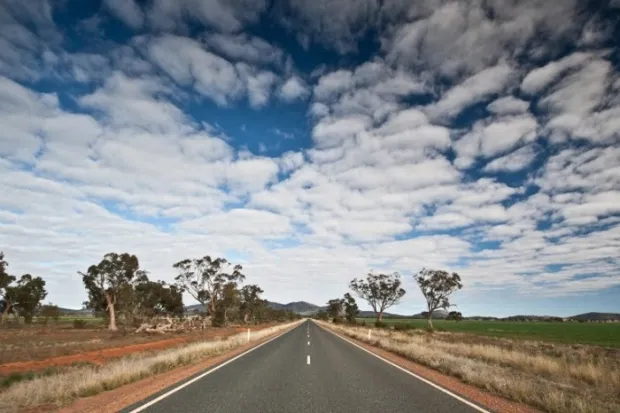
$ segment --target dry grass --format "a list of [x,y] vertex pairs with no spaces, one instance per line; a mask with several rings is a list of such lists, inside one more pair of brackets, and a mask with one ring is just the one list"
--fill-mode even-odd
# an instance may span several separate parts
[[[241,333],[225,339],[196,343],[173,349],[165,350],[152,355],[136,355],[123,358],[100,367],[76,367],[58,375],[37,378],[31,381],[18,383],[10,387],[5,391],[0,393],[0,412],[7,413],[18,411],[24,408],[46,404],[53,404],[62,405],[78,397],[89,396],[127,384],[153,374],[169,370],[175,367],[192,363],[205,357],[217,355],[241,346],[247,343],[246,333]],[[296,322],[268,328],[253,332],[250,337],[252,341],[259,340],[267,336],[291,327],[300,322]]]
[[390,351],[459,379],[510,399],[528,404],[551,413],[620,413],[620,361],[613,353],[607,356],[597,348],[578,347],[538,344],[503,339],[495,343],[487,341],[480,344],[470,337],[461,341],[451,333],[437,333],[431,334],[418,330],[408,333],[373,329],[370,341],[367,328],[362,328],[328,325],[328,327],[346,335]]

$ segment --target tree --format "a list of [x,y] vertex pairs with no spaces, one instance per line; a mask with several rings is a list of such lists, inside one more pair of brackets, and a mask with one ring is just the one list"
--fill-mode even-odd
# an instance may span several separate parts
[[320,320],[326,321],[329,319],[329,315],[326,311],[322,310],[319,310],[316,315],[316,318]]
[[240,308],[243,318],[244,323],[248,323],[250,320],[254,320],[257,312],[260,307],[263,303],[260,297],[260,295],[265,292],[257,285],[245,285],[241,290],[240,295],[241,301]]
[[132,280],[146,277],[146,272],[140,269],[138,259],[135,255],[131,255],[127,253],[120,254],[114,253],[107,253],[99,264],[90,266],[86,273],[78,272],[82,277],[83,281],[89,295],[89,302],[92,307],[96,309],[105,306],[105,310],[108,314],[108,329],[113,331],[117,330],[116,319],[115,306],[123,301],[119,299],[123,292],[128,292],[128,286]]
[[60,318],[60,311],[59,307],[50,303],[51,304],[46,304],[40,307],[39,312],[39,316],[43,317],[44,321],[44,324],[48,325],[47,324],[50,318],[56,321]]
[[398,303],[401,298],[405,295],[405,291],[401,286],[401,281],[398,273],[388,274],[377,274],[370,271],[365,280],[356,278],[351,281],[349,286],[356,295],[368,302],[376,315],[377,321],[381,321],[385,310],[390,307]]
[[333,299],[328,301],[327,306],[327,312],[334,322],[340,322],[344,315],[344,309],[345,299]]
[[447,315],[446,320],[462,321],[463,317],[461,312],[456,311],[452,311]]
[[0,251],[0,312],[2,315],[0,320],[0,324],[4,323],[5,318],[8,314],[12,312],[13,308],[12,309],[13,304],[11,294],[12,296],[11,284],[16,281],[16,277],[9,275],[6,271],[8,264],[4,259],[4,254]]
[[238,311],[241,299],[240,298],[240,293],[235,282],[229,282],[224,285],[222,289],[221,295],[216,305],[216,309],[213,317],[212,318],[212,325],[217,327],[226,326],[230,318],[235,318],[235,316]]
[[359,313],[359,309],[355,299],[350,293],[345,293],[344,298],[344,310],[346,319],[348,323],[355,324],[356,322],[356,318]]
[[162,281],[152,281],[143,279],[133,286],[134,299],[135,305],[138,309],[141,318],[151,318],[164,315],[173,316],[182,316],[184,312],[184,308],[181,291],[176,285],[169,285]]
[[460,276],[454,272],[450,274],[446,271],[442,270],[423,269],[417,274],[413,276],[427,302],[427,320],[429,328],[433,330],[432,318],[433,312],[438,309],[442,309],[447,310],[451,305],[449,299],[451,294],[463,287]]
[[231,264],[224,258],[217,258],[213,259],[209,256],[206,256],[198,259],[186,259],[173,265],[173,267],[179,271],[179,275],[175,278],[177,285],[182,291],[186,291],[197,301],[202,305],[209,316],[213,317],[217,311],[218,303],[222,298],[225,285],[231,283],[237,284],[242,282],[245,278],[241,271],[243,267],[236,265],[232,268],[232,272],[227,272]]
[[2,315],[0,321],[1,325],[9,313],[17,313],[20,317],[24,317],[25,323],[31,323],[40,302],[47,294],[45,287],[45,281],[38,277],[34,277],[29,274],[23,274],[19,280],[14,276],[10,275],[5,271],[9,264],[4,259],[4,254],[0,252],[0,311]]
[[30,324],[32,321],[41,301],[47,296],[47,292],[45,289],[45,281],[40,277],[34,277],[29,274],[24,274],[19,280],[14,287],[9,287],[10,291],[9,295],[12,297],[14,308],[18,315],[24,318],[25,323]]

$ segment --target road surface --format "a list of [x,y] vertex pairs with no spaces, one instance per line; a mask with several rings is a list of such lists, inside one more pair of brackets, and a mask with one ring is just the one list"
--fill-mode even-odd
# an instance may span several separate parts
[[[181,389],[174,391],[182,382],[124,410],[122,412],[175,413],[231,413],[235,412],[248,413],[405,413],[472,413],[485,411],[471,406],[391,365],[325,330],[309,320],[281,336],[230,362]],[[161,397],[172,390],[171,394]]]

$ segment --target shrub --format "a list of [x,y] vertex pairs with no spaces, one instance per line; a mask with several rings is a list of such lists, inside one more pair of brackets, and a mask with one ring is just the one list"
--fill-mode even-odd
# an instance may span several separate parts
[[394,324],[394,330],[399,331],[406,331],[412,329],[412,326],[406,323],[398,323]]
[[74,319],[73,322],[73,328],[78,329],[83,329],[87,327],[87,322],[84,320],[78,319]]
[[382,328],[384,329],[389,327],[388,324],[382,321],[376,321],[374,324],[376,328]]

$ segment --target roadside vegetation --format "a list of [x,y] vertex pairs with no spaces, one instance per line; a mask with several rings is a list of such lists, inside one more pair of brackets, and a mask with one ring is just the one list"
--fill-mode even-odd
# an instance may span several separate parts
[[[207,256],[183,260],[172,266],[178,274],[173,283],[152,280],[135,255],[127,253],[110,253],[83,272],[79,272],[88,298],[79,312],[65,310],[53,304],[42,302],[47,295],[45,279],[27,274],[18,277],[9,273],[9,265],[0,251],[0,411],[11,411],[15,407],[36,406],[42,403],[64,403],[75,398],[111,389],[138,379],[232,349],[247,342],[246,330],[250,328],[253,341],[290,326],[281,324],[301,319],[295,312],[271,309],[268,301],[262,298],[263,290],[257,284],[242,285],[246,278],[240,265],[230,264],[226,259]],[[183,303],[184,291],[200,304],[188,308]]]
[[[620,347],[620,325],[616,323],[576,323],[483,321],[463,320],[462,313],[450,309],[455,306],[451,299],[452,294],[463,287],[460,275],[446,271],[424,269],[413,276],[425,300],[427,311],[423,312],[420,319],[384,318],[384,311],[397,303],[405,294],[399,274],[383,274],[369,273],[365,279],[353,279],[349,285],[353,293],[367,302],[375,314],[375,318],[360,319],[357,304],[348,292],[345,297],[329,300],[325,310],[320,311],[316,317],[323,325],[339,333],[399,355],[430,368],[509,399],[529,405],[550,413],[620,413],[620,350],[612,347]],[[433,314],[442,309],[447,318],[433,322]],[[577,343],[606,345],[610,348],[575,344]],[[558,341],[566,344],[543,342],[538,340]]]
[[[568,344],[595,345],[620,349],[620,323],[607,323],[593,322],[589,323],[569,322],[530,321],[468,320],[456,321],[447,319],[433,320],[435,330],[443,332],[464,333],[493,337],[524,340],[545,341]],[[399,329],[424,329],[428,326],[426,319],[398,318],[383,318],[384,326]],[[355,322],[367,326],[374,326],[375,320],[371,318],[361,318],[357,317]]]
[[[106,364],[102,366],[88,366],[76,367],[62,371],[57,374],[36,376],[30,380],[16,383],[0,394],[0,413],[11,413],[29,407],[48,404],[61,405],[71,401],[75,398],[89,396],[118,387],[151,375],[164,372],[179,366],[190,364],[198,361],[206,357],[211,357],[242,346],[249,342],[246,332],[231,337],[210,341],[193,343],[185,346],[157,352],[153,354],[143,354],[126,357]],[[297,321],[252,332],[250,336],[250,341],[256,341],[296,325],[302,321]]]
[[323,324],[340,333],[394,353],[448,375],[456,377],[463,381],[515,401],[525,403],[550,413],[617,413],[620,409],[620,352],[613,350],[591,346],[575,346],[493,338],[470,335],[414,330],[405,332],[373,328],[369,340],[368,328],[333,324]]

